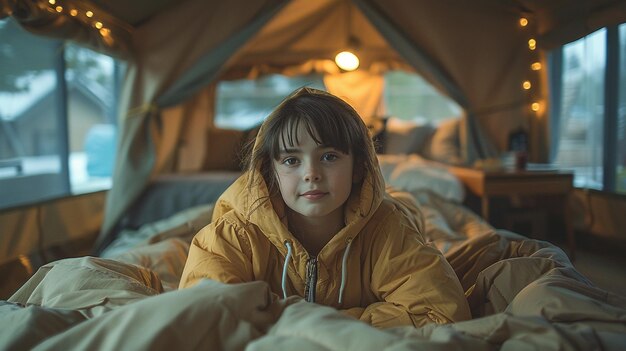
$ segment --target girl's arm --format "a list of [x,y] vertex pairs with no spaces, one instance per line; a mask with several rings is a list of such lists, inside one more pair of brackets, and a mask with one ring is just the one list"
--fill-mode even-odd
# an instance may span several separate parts
[[179,289],[195,285],[200,279],[211,279],[225,283],[235,283],[248,282],[253,280],[250,245],[247,236],[238,234],[242,229],[224,219],[220,218],[205,227],[196,234],[191,244],[188,257],[180,280]]
[[460,283],[452,268],[443,256],[435,247],[425,244],[414,223],[409,223],[404,215],[396,216],[396,212],[387,218],[381,227],[372,251],[374,255],[374,266],[372,274],[371,289],[380,301],[366,307],[359,318],[377,327],[390,327],[404,325],[413,325],[417,327],[433,322],[439,324],[471,319],[469,307]]

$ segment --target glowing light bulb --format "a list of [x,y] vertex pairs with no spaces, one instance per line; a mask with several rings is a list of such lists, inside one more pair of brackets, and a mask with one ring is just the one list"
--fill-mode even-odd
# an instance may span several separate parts
[[100,32],[100,34],[104,37],[106,37],[110,35],[110,30],[107,28],[103,28],[105,27],[101,28],[99,32]]
[[524,81],[522,85],[524,90],[529,90],[531,87],[532,86],[530,81]]
[[54,5],[56,4],[56,0],[49,0],[49,2],[48,0],[49,4]]
[[353,71],[359,67],[360,62],[357,56],[352,53],[348,51],[343,51],[335,56],[335,61],[338,67],[346,71]]
[[532,111],[536,112],[539,111],[540,107],[540,104],[537,102],[533,102],[535,103],[532,103],[531,107]]
[[520,18],[519,22],[522,27],[524,27],[528,25],[528,19],[527,19],[523,17],[521,18]]
[[537,43],[535,39],[529,39],[528,42],[529,48],[530,50],[534,50],[536,49],[536,45]]
[[542,66],[540,62],[534,62],[533,64],[532,62],[531,69],[535,71],[541,70]]
[[60,13],[61,12],[63,11],[63,7],[61,6],[56,6],[55,10]]
[[94,26],[98,29],[101,29],[103,26],[104,25],[100,22],[95,22]]
[[78,11],[75,9],[71,9],[70,11],[70,15],[74,17],[78,15]]
[[86,11],[85,15],[90,18],[93,17],[93,12],[91,11]]

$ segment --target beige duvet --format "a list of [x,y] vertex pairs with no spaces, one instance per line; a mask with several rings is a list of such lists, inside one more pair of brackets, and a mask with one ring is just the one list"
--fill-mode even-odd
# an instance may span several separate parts
[[0,302],[0,350],[34,349],[39,350],[187,350],[434,350],[438,349],[489,350],[626,350],[626,297],[615,295],[597,288],[575,270],[563,251],[549,243],[530,239],[505,231],[497,231],[463,207],[427,192],[415,193],[426,216],[427,236],[445,254],[461,281],[473,314],[473,320],[446,325],[430,325],[417,329],[408,327],[380,330],[346,316],[331,308],[304,302],[297,298],[277,300],[262,281],[231,286],[207,280],[192,288],[175,291],[184,264],[190,236],[195,229],[192,217],[179,222],[189,230],[172,230],[153,237],[112,258],[85,257],[58,261],[44,266],[18,291],[7,301]]

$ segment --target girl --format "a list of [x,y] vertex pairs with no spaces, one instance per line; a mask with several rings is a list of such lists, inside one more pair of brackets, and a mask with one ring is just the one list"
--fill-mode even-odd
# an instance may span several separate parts
[[372,143],[366,127],[354,109],[342,100],[328,93],[310,88],[301,88],[290,95],[270,114],[261,127],[246,163],[246,172],[220,197],[215,206],[212,223],[204,228],[194,237],[180,283],[181,288],[192,285],[204,277],[227,283],[235,283],[261,280],[268,283],[272,291],[284,297],[299,295],[309,301],[331,306],[378,327],[409,325],[420,326],[430,322],[445,323],[469,319],[470,312],[460,284],[453,270],[439,251],[423,241],[419,210],[407,196],[401,202],[385,193],[384,184]]

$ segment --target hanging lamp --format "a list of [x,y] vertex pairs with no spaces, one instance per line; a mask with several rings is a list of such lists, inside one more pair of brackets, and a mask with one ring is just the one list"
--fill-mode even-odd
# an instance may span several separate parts
[[342,51],[335,56],[335,62],[340,69],[347,71],[353,71],[357,69],[360,65],[360,61],[356,54],[354,53],[359,46],[359,43],[357,38],[351,36],[348,41],[348,47],[346,51]]
[[351,21],[352,19],[351,10],[351,6],[350,2],[346,1],[345,3],[348,7],[347,8],[346,32],[348,36],[347,45],[347,49],[338,53],[335,57],[335,62],[339,68],[345,71],[353,71],[357,69],[360,65],[360,61],[358,57],[355,53],[360,46],[360,42],[356,37],[352,35]]

